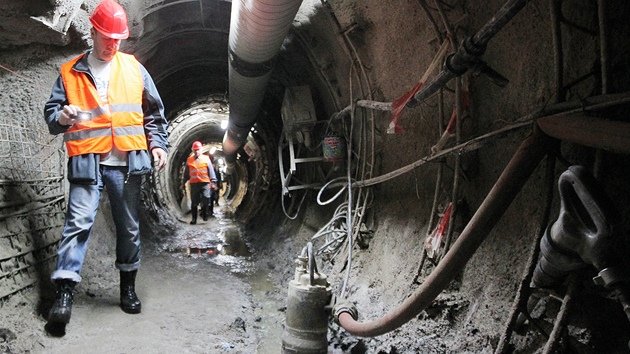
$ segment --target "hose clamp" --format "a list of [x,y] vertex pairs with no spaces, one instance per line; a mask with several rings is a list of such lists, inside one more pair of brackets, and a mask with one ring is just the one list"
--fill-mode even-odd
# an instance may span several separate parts
[[348,313],[355,321],[358,320],[358,311],[354,304],[353,304],[347,300],[341,300],[334,305],[333,310],[333,316],[334,320],[338,323],[338,317],[343,313]]
[[249,62],[241,58],[231,49],[229,49],[229,58],[230,66],[237,72],[241,75],[245,77],[251,78],[260,77],[270,72],[273,68],[276,60],[278,56],[277,55],[270,59],[264,62],[258,63]]
[[628,282],[628,277],[624,274],[624,270],[619,267],[609,267],[600,271],[597,276],[594,277],[593,280],[595,284],[603,286],[607,288],[612,288],[616,284],[622,282]]

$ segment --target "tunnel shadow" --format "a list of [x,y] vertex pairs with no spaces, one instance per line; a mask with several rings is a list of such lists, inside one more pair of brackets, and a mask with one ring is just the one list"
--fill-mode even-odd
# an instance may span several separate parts
[[56,251],[60,236],[63,223],[63,197],[58,178],[27,181],[6,181],[0,185],[4,194],[3,202],[5,206],[1,221],[2,227],[2,235],[5,246],[4,252],[5,258],[0,260],[0,264],[5,281],[2,287],[3,298],[24,291],[33,291],[39,295],[34,305],[36,313],[44,316],[52,305],[55,293],[54,287],[49,278],[56,256]]

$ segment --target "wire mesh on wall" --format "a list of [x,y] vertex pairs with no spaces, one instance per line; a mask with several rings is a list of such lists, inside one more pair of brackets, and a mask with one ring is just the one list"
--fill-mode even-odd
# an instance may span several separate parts
[[60,137],[51,136],[44,125],[31,127],[13,123],[0,125],[0,300],[35,284],[40,280],[48,278],[56,257],[56,247],[60,237],[64,221],[65,186],[64,181],[65,154]]

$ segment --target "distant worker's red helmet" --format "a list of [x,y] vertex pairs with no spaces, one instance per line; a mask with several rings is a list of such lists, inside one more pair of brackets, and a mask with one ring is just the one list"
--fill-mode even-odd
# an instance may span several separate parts
[[192,150],[200,150],[202,147],[202,143],[199,141],[195,141],[192,145]]
[[115,39],[125,39],[129,37],[129,32],[127,15],[122,6],[113,0],[103,0],[96,7],[90,17],[90,21],[94,28],[107,37]]

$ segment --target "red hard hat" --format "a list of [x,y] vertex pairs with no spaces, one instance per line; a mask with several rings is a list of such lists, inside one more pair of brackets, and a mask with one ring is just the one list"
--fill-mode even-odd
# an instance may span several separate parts
[[128,21],[126,13],[122,6],[113,0],[104,0],[97,5],[90,17],[90,21],[94,28],[107,37],[115,39],[125,39],[129,37]]
[[202,143],[200,141],[197,141],[193,142],[192,146],[192,150],[200,150],[202,147]]

